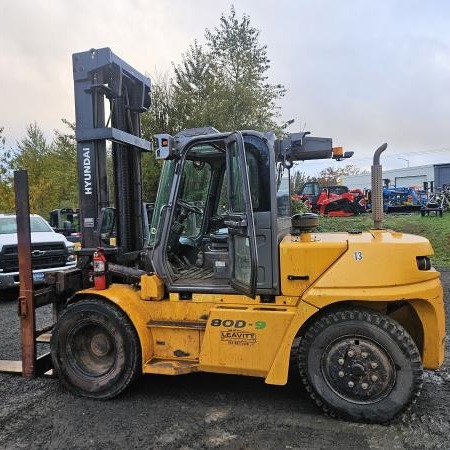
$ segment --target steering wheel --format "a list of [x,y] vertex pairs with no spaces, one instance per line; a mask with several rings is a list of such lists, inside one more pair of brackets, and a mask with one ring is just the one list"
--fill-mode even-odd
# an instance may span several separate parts
[[200,214],[198,215],[203,215],[203,211],[201,208],[191,204],[183,200],[179,199],[177,200],[177,204],[187,211],[191,213]]

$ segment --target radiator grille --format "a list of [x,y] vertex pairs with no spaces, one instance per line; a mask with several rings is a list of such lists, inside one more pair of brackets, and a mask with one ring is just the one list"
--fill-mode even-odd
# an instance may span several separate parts
[[[32,253],[32,266],[33,270],[45,269],[49,268],[65,266],[67,258],[67,251],[64,243],[40,243],[36,244],[32,244],[31,255]],[[19,268],[18,261],[18,249],[17,245],[5,245],[0,254],[0,267],[5,272],[17,272]]]

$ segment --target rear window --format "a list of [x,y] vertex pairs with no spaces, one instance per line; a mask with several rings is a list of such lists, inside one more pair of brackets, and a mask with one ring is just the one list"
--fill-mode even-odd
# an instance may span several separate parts
[[[17,228],[16,217],[2,217],[0,220],[0,234],[11,234],[17,232]],[[50,232],[54,230],[50,227],[45,220],[40,217],[30,217],[30,224],[31,232]]]

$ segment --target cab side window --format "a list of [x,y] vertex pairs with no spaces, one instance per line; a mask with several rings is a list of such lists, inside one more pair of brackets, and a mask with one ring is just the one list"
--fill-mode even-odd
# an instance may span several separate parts
[[259,187],[262,180],[259,179],[258,163],[257,159],[253,153],[248,152],[246,153],[248,176],[253,210],[255,211],[259,209],[260,201],[260,191]]
[[[211,168],[210,164],[203,162],[187,160],[184,167],[184,171],[182,181],[182,192],[181,199],[190,204],[199,208],[204,212],[208,196],[211,178]],[[203,219],[203,215],[194,213],[189,215],[184,223],[185,227],[182,234],[186,236],[196,237],[200,234]]]
[[290,185],[290,180],[289,171],[285,172],[279,169],[279,177],[277,185],[277,211],[278,217],[286,217],[291,215]]

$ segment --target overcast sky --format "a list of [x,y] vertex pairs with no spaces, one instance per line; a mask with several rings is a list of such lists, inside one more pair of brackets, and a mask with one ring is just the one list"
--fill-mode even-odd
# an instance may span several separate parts
[[[390,145],[381,159],[385,169],[435,163],[450,162],[449,122],[450,116],[450,3],[446,0],[277,0],[235,0],[237,15],[248,14],[254,27],[261,30],[260,43],[268,45],[268,55],[271,60],[270,80],[285,85],[288,91],[281,104],[283,119],[296,119],[289,131],[310,130],[314,136],[333,137],[333,143],[355,151],[355,157],[348,161],[362,167],[370,167],[373,150],[384,141]],[[3,2],[0,15],[0,122],[10,147],[23,136],[27,125],[34,121],[51,137],[53,129],[62,129],[61,117],[74,121],[74,111],[71,57],[72,53],[106,46],[141,72],[150,75],[171,70],[171,62],[180,63],[181,55],[196,38],[202,43],[205,28],[215,28],[222,12],[229,10],[231,2],[220,0],[75,0],[20,0]],[[306,163],[310,172],[319,171],[325,165]]]

